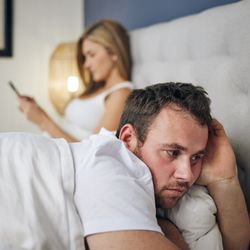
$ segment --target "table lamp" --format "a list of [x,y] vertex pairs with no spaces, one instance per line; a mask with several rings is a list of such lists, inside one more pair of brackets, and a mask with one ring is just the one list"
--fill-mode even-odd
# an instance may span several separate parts
[[64,115],[64,110],[66,106],[71,99],[80,95],[84,91],[84,87],[78,72],[76,58],[76,43],[60,43],[55,49],[52,54],[50,58],[49,65],[49,96],[52,103],[56,110],[60,115]]

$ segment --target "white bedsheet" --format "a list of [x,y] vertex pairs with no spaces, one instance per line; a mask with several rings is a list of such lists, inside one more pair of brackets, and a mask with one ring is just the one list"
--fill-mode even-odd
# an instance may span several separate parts
[[[84,249],[82,226],[78,215],[75,208],[73,196],[74,190],[74,164],[69,146],[64,139],[53,139],[32,134],[18,133],[6,133],[0,135],[0,250],[19,250],[23,249],[42,250],[80,250]],[[221,236],[217,226],[215,217],[216,209],[214,202],[208,194],[205,188],[198,186],[193,186],[190,190],[180,201],[175,208],[163,211],[164,215],[171,219],[180,229],[186,241],[192,250],[204,250],[208,249],[221,250],[222,246]]]
[[0,249],[9,249],[13,250],[20,249],[28,249],[37,250],[44,249],[63,250],[84,249],[81,224],[73,202],[74,182],[74,167],[71,153],[67,143],[63,139],[53,140],[42,136],[38,136],[22,133],[6,133],[0,135]]
[[217,210],[214,201],[208,193],[206,188],[202,186],[194,185],[181,199],[174,208],[170,209],[162,210],[160,208],[159,212],[162,217],[168,218],[178,227],[182,234],[185,240],[188,244],[191,250],[223,250],[222,239],[216,220],[216,214]]

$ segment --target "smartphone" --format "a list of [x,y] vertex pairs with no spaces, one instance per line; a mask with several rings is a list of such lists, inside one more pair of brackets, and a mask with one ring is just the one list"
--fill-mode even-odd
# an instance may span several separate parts
[[18,96],[20,96],[20,93],[11,81],[8,82],[8,83],[11,88],[16,94]]

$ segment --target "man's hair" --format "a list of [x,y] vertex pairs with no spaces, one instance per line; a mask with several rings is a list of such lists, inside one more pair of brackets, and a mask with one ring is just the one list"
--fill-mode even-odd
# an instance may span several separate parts
[[151,125],[156,117],[164,107],[168,107],[177,108],[178,111],[187,112],[203,126],[206,125],[210,128],[212,118],[210,112],[210,104],[211,102],[206,91],[200,86],[195,86],[189,83],[177,83],[169,82],[165,83],[160,83],[149,86],[144,89],[134,89],[127,100],[116,135],[119,138],[120,129],[126,124],[131,124],[135,129],[138,138],[141,143],[144,143]]

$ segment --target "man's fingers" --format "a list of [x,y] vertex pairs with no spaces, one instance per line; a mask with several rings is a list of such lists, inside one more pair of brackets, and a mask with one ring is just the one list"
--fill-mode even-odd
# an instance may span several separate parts
[[217,136],[221,136],[226,134],[223,126],[218,120],[214,119],[213,118],[211,126],[212,128],[213,135]]

